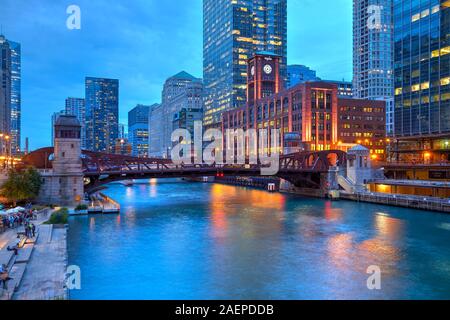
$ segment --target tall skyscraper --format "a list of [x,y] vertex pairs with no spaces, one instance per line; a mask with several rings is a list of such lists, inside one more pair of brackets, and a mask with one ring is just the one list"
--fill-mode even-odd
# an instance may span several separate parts
[[9,43],[4,36],[0,35],[0,133],[9,135],[11,132],[11,88],[12,84],[11,79],[12,75],[11,56],[11,48]]
[[87,77],[85,82],[86,92],[85,96],[86,102],[86,145],[88,150],[109,153],[113,153],[116,140],[119,136],[119,127],[118,123],[119,109],[119,80],[115,79],[111,79]]
[[395,52],[394,58],[395,66],[395,126],[394,137],[397,141],[395,145],[397,158],[412,158],[416,160],[435,161],[450,161],[450,0],[424,0],[420,1],[404,0],[394,0]]
[[9,41],[10,46],[11,50],[11,129],[12,149],[14,153],[20,152],[21,148],[21,45],[15,42]]
[[119,128],[118,132],[119,136],[119,139],[128,139],[127,131],[126,129],[126,125],[122,123],[119,123],[118,126]]
[[148,157],[149,145],[149,118],[150,106],[138,105],[128,112],[128,138],[131,144],[132,148],[132,155],[138,157]]
[[394,92],[393,65],[393,0],[353,0],[353,85],[354,97],[358,99],[381,100],[386,101],[386,123],[388,135],[393,133],[393,96]]
[[204,125],[208,127],[219,126],[221,115],[224,111],[244,105],[246,100],[247,62],[255,53],[264,51],[279,55],[281,59],[281,77],[286,81],[287,51],[287,0],[241,0],[237,1],[223,0],[203,0],[204,22],[204,53],[203,57],[205,96]]
[[149,122],[148,120],[149,126],[148,130],[149,136],[149,157],[157,157],[161,158],[164,149],[163,144],[163,104],[155,104],[150,106],[149,115]]
[[16,153],[20,152],[21,132],[21,48],[20,44],[6,39],[3,35],[0,35],[0,78],[1,82],[0,95],[0,131],[3,133],[8,133],[11,137],[11,149],[12,153]]
[[321,79],[317,77],[316,72],[317,71],[313,70],[306,66],[302,65],[288,65],[287,68],[287,79],[286,88],[290,88],[298,84],[310,81],[320,81]]
[[162,102],[161,107],[152,109],[149,118],[149,129],[150,139],[155,139],[159,134],[161,137],[158,143],[150,144],[149,149],[149,153],[150,157],[156,157],[169,158],[171,153],[172,145],[171,137],[172,131],[172,125],[175,115],[183,109],[203,109],[203,84],[202,79],[196,78],[188,73],[183,71],[167,79],[162,92]]
[[86,118],[85,99],[81,98],[76,98],[70,97],[66,99],[65,106],[65,111],[67,115],[75,115],[79,121],[82,127],[81,130],[81,145],[82,149],[86,149]]

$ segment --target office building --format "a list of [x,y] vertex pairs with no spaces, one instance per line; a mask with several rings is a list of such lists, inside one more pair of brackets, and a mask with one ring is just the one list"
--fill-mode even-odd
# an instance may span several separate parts
[[12,154],[19,154],[21,149],[21,44],[7,40],[4,35],[0,35],[0,78],[1,82],[0,93],[0,132],[6,133],[10,136],[11,150]]
[[115,140],[115,143],[113,153],[118,155],[131,156],[132,154],[132,146],[127,139],[121,138],[119,138]]
[[316,71],[309,68],[309,67],[302,65],[288,65],[287,68],[287,79],[286,88],[290,88],[298,84],[299,84],[310,81],[320,81],[321,79],[316,75]]
[[[149,118],[149,131],[150,139],[157,139],[158,143],[154,143],[149,146],[150,150],[149,157],[169,158],[171,153],[172,145],[171,137],[172,133],[172,123],[175,115],[183,109],[203,109],[203,85],[202,80],[194,77],[188,73],[183,71],[167,79],[162,92],[162,103],[160,107],[156,107],[151,110]],[[161,136],[158,138],[155,136]]]
[[347,151],[357,145],[362,145],[370,150],[372,159],[382,161],[386,160],[386,144],[387,146],[385,119],[386,115],[386,101],[356,99],[338,98],[338,149]]
[[203,0],[204,43],[203,47],[204,51],[203,57],[205,96],[204,125],[208,127],[219,127],[222,112],[245,105],[246,99],[247,65],[247,60],[257,52],[268,52],[281,56],[280,74],[285,83],[287,73],[286,69],[287,63],[287,0],[242,0],[238,1],[220,0]]
[[174,131],[178,129],[187,129],[191,135],[192,139],[194,136],[194,128],[195,122],[202,122],[203,116],[203,109],[194,109],[188,108],[190,109],[183,108],[182,110],[175,114],[173,119],[172,126],[172,130]]
[[86,145],[88,150],[93,151],[109,153],[113,152],[116,141],[119,137],[119,125],[118,121],[119,111],[119,80],[115,79],[111,79],[87,77],[85,82],[86,92],[85,98],[86,110]]
[[0,134],[4,134],[9,135],[11,132],[11,85],[12,87],[11,79],[12,75],[11,58],[11,48],[9,43],[4,36],[0,35]]
[[149,124],[148,130],[149,138],[149,157],[154,158],[162,158],[165,153],[163,151],[167,149],[163,145],[163,115],[164,117],[163,108],[163,104],[155,104],[150,107],[148,124]]
[[82,149],[86,149],[86,116],[85,103],[85,99],[81,98],[78,98],[70,97],[66,99],[65,104],[65,113],[68,115],[72,115],[76,116],[81,126],[81,145]]
[[149,118],[150,106],[138,105],[128,112],[128,138],[131,144],[132,148],[132,155],[138,157],[148,157],[149,147]]
[[353,0],[353,91],[354,97],[358,99],[381,100],[385,101],[387,105],[386,123],[388,134],[393,134],[393,100],[394,88],[393,65],[393,0]]
[[13,153],[20,153],[21,149],[21,44],[11,41],[9,41],[11,52],[11,140]]
[[[249,76],[249,92],[251,92],[253,79],[264,79],[265,92],[273,92],[273,95],[261,95],[255,99],[251,93],[246,104],[248,105],[223,113],[222,130],[231,129],[280,129],[280,153],[285,153],[285,148],[292,149],[292,137],[298,137],[301,144],[298,150],[306,150],[319,151],[336,149],[347,150],[357,144],[365,144],[370,148],[372,153],[381,159],[384,155],[385,133],[384,119],[385,107],[385,102],[355,99],[339,99],[338,94],[338,84],[322,81],[299,84],[289,89],[279,91],[277,87],[276,75],[268,75],[264,72],[269,69],[263,64],[259,67],[255,68],[253,76]],[[277,58],[271,61],[276,66],[271,68],[276,71]],[[252,68],[251,59],[248,68]],[[264,90],[254,90],[259,93]],[[353,123],[355,127],[348,127]],[[249,74],[253,73],[249,69]]]
[[395,52],[394,58],[395,66],[395,122],[393,147],[393,160],[398,161],[431,162],[450,162],[450,0],[424,0],[420,2],[408,0],[400,1],[394,0]]
[[118,124],[119,131],[118,129],[119,135],[119,139],[128,139],[127,129],[126,131],[127,126],[125,124],[121,123]]
[[341,81],[327,80],[321,80],[321,81],[333,84],[336,84],[338,88],[338,97],[343,99],[348,98],[346,99],[355,97],[354,96],[353,91],[353,84],[354,83],[343,80]]

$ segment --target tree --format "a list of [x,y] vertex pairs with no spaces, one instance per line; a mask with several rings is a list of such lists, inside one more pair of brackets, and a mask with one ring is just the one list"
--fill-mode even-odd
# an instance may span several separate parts
[[3,185],[0,190],[1,195],[5,197],[10,201],[16,206],[17,202],[29,200],[36,198],[39,194],[40,189],[41,185],[41,178],[39,173],[33,167],[29,167],[23,170],[11,169],[8,174],[8,179]]

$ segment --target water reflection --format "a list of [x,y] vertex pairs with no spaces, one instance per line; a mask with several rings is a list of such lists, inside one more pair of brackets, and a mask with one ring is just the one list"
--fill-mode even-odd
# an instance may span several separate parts
[[[100,216],[71,218],[68,238],[70,264],[79,265],[83,271],[83,290],[72,292],[71,297],[77,299],[334,299],[365,299],[450,298],[450,250],[448,244],[448,230],[442,226],[450,225],[450,216],[410,210],[349,202],[331,202],[229,186],[173,181],[148,181],[129,187],[113,184],[104,192],[121,203],[122,211],[121,216]],[[382,291],[368,291],[366,269],[372,265],[381,266],[383,278]],[[127,281],[117,283],[117,274],[121,274]]]
[[403,222],[399,219],[392,218],[387,215],[383,215],[378,212],[375,216],[375,227],[378,232],[380,237],[388,238],[389,239],[394,240],[398,239],[402,237]]
[[331,221],[329,222],[335,221],[339,221],[342,217],[342,209],[338,208],[333,208],[332,203],[333,202],[325,202],[324,211],[325,216],[326,220]]

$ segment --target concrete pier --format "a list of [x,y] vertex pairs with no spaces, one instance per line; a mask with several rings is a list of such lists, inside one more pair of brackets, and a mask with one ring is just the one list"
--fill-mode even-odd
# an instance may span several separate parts
[[119,214],[120,212],[120,204],[118,203],[113,199],[102,193],[98,193],[91,195],[91,202],[88,209],[87,213],[90,214]]

